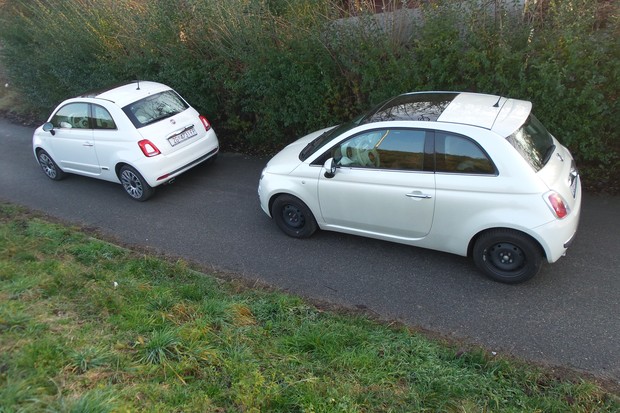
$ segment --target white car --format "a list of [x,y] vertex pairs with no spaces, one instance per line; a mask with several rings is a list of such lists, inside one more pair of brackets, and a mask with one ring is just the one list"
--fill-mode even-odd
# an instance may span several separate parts
[[530,102],[491,95],[451,92],[420,92],[396,96],[352,122],[312,133],[290,144],[269,161],[262,173],[258,189],[261,207],[288,236],[303,238],[312,235],[318,228],[380,239],[472,257],[476,265],[491,278],[506,283],[524,282],[537,274],[544,259],[551,264],[564,255],[577,230],[581,205],[581,183],[573,158],[568,150],[557,141],[532,114]]
[[168,86],[156,82],[136,81],[128,84],[66,100],[57,107],[44,125],[36,129],[33,136],[33,152],[44,173],[52,180],[61,180],[67,172],[120,183],[131,198],[138,201],[145,201],[153,195],[155,187],[169,182],[185,171],[217,155],[219,150],[218,139],[208,120],[188,104],[181,96]]

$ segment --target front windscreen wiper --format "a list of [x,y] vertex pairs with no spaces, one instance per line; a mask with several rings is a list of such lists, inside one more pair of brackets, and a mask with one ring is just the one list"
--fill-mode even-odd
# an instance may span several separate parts
[[322,138],[323,138],[331,131],[326,131],[320,135],[307,144],[304,148],[300,153],[299,157],[302,161],[306,159],[313,151],[319,144]]

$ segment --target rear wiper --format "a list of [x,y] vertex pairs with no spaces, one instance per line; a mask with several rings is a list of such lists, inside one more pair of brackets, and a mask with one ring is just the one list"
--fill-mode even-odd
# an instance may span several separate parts
[[556,147],[553,143],[547,150],[543,159],[543,165],[545,165],[548,161],[554,152]]

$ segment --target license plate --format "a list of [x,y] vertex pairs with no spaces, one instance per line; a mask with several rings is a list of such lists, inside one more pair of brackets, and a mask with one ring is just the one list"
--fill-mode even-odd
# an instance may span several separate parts
[[197,133],[194,127],[190,127],[177,134],[168,138],[169,143],[173,146],[174,146],[183,142],[197,135]]

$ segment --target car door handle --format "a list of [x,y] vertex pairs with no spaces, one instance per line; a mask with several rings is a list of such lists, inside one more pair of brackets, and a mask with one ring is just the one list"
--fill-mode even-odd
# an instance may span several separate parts
[[427,194],[424,194],[419,191],[415,192],[406,194],[407,197],[414,198],[424,199],[428,199],[432,198],[432,196]]
[[83,145],[83,146],[90,147],[94,146],[95,145],[91,143],[87,141],[88,142],[84,142]]

